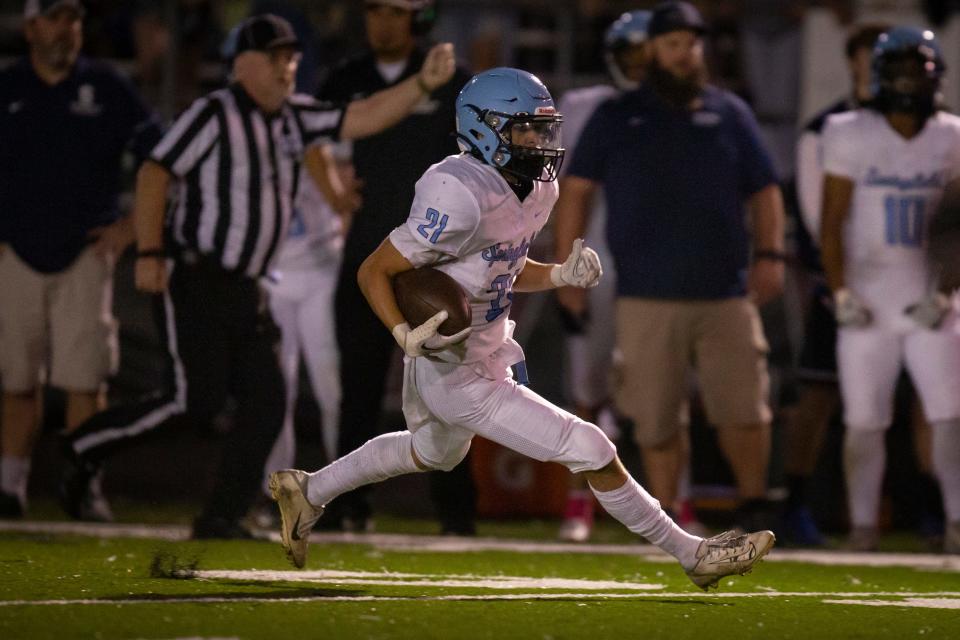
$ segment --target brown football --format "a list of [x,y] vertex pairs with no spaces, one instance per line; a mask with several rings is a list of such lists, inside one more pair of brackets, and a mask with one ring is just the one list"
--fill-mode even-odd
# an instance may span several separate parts
[[441,310],[446,310],[449,318],[439,326],[439,333],[449,336],[469,327],[471,323],[471,311],[466,294],[457,282],[447,274],[430,267],[424,267],[399,273],[393,278],[393,288],[399,309],[411,327],[420,325]]

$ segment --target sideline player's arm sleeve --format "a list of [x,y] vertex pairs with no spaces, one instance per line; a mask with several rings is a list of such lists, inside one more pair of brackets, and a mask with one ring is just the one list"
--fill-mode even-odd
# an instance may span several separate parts
[[823,130],[821,141],[823,160],[823,173],[855,180],[859,174],[859,163],[856,156],[856,149],[859,145],[855,143],[851,144],[852,123],[848,112],[828,117]]
[[171,128],[150,153],[150,159],[162,166],[176,176],[182,177],[191,171],[217,141],[220,134],[219,120],[217,115],[221,105],[216,101],[203,97],[197,100],[179,117]]
[[600,183],[604,182],[609,145],[608,136],[611,130],[606,124],[609,120],[607,103],[595,110],[588,120],[577,140],[568,142],[575,147],[575,154],[567,169],[566,174],[591,180]]
[[796,158],[796,186],[801,218],[807,232],[817,245],[819,242],[823,178],[821,137],[819,133],[807,130],[802,133],[798,142]]
[[946,182],[951,193],[956,193],[956,189],[960,184],[960,127],[953,129],[954,135],[954,140],[950,148],[948,161],[947,176]]
[[742,158],[740,185],[741,193],[745,196],[751,196],[768,186],[778,181],[773,161],[768,149],[761,139],[759,127],[753,114],[749,107],[738,99],[734,98],[738,124],[737,133],[737,143],[740,149]]
[[429,170],[417,183],[416,192],[409,216],[405,223],[393,230],[389,237],[391,242],[406,259],[416,267],[437,263],[460,257],[479,226],[480,218],[480,209],[475,197],[461,181],[449,174]]
[[339,105],[321,101],[304,94],[296,94],[289,99],[289,103],[294,112],[304,144],[308,145],[319,142],[338,142],[345,112],[345,108]]

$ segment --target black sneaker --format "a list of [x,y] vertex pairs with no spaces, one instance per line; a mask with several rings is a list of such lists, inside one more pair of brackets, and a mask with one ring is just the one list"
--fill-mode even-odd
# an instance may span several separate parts
[[[101,493],[92,486],[94,480],[100,472],[100,464],[72,455],[65,462],[58,489],[59,502],[64,511],[71,517],[78,520],[92,519],[96,521],[105,521],[96,517],[90,517],[96,515],[95,508],[93,504],[99,500],[105,502]],[[111,514],[105,522],[113,520]]]
[[250,540],[255,538],[252,532],[245,527],[238,521],[220,517],[209,517],[201,516],[194,519],[191,538],[196,540],[213,539],[236,540]]
[[7,519],[14,519],[23,518],[25,511],[24,506],[16,495],[0,492],[0,518]]

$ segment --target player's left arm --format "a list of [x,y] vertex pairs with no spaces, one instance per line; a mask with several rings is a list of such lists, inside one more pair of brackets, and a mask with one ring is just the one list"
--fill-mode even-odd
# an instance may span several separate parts
[[784,208],[782,196],[779,186],[775,183],[771,183],[750,196],[748,203],[751,216],[754,252],[754,259],[748,275],[748,289],[757,305],[761,306],[782,294],[784,285],[785,260],[784,247]]
[[554,265],[535,261],[527,258],[523,268],[518,275],[512,287],[514,291],[521,292],[533,292],[551,289],[555,288],[550,279],[550,271]]
[[514,290],[520,292],[531,292],[564,287],[591,288],[597,285],[602,275],[602,267],[597,253],[592,249],[584,246],[582,239],[578,238],[573,241],[570,252],[563,264],[546,264],[527,259],[513,286]]

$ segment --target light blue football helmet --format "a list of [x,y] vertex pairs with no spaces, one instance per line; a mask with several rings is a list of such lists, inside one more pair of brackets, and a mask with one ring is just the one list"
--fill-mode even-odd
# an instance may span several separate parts
[[939,107],[941,80],[946,68],[942,50],[932,31],[913,27],[897,26],[879,36],[873,50],[871,70],[871,89],[873,96],[873,106],[881,112],[895,111],[913,113],[926,118]]
[[636,89],[640,84],[636,81],[632,80],[625,75],[617,59],[617,54],[627,47],[642,44],[648,40],[648,26],[652,15],[651,11],[635,10],[624,13],[613,22],[607,29],[604,35],[604,57],[607,68],[614,81],[615,85],[622,90],[629,90]]
[[561,146],[561,117],[547,88],[536,76],[518,69],[502,67],[477,74],[463,87],[456,101],[456,124],[458,141],[461,149],[472,154],[486,163],[503,171],[525,179],[548,182],[557,178],[565,150]]

